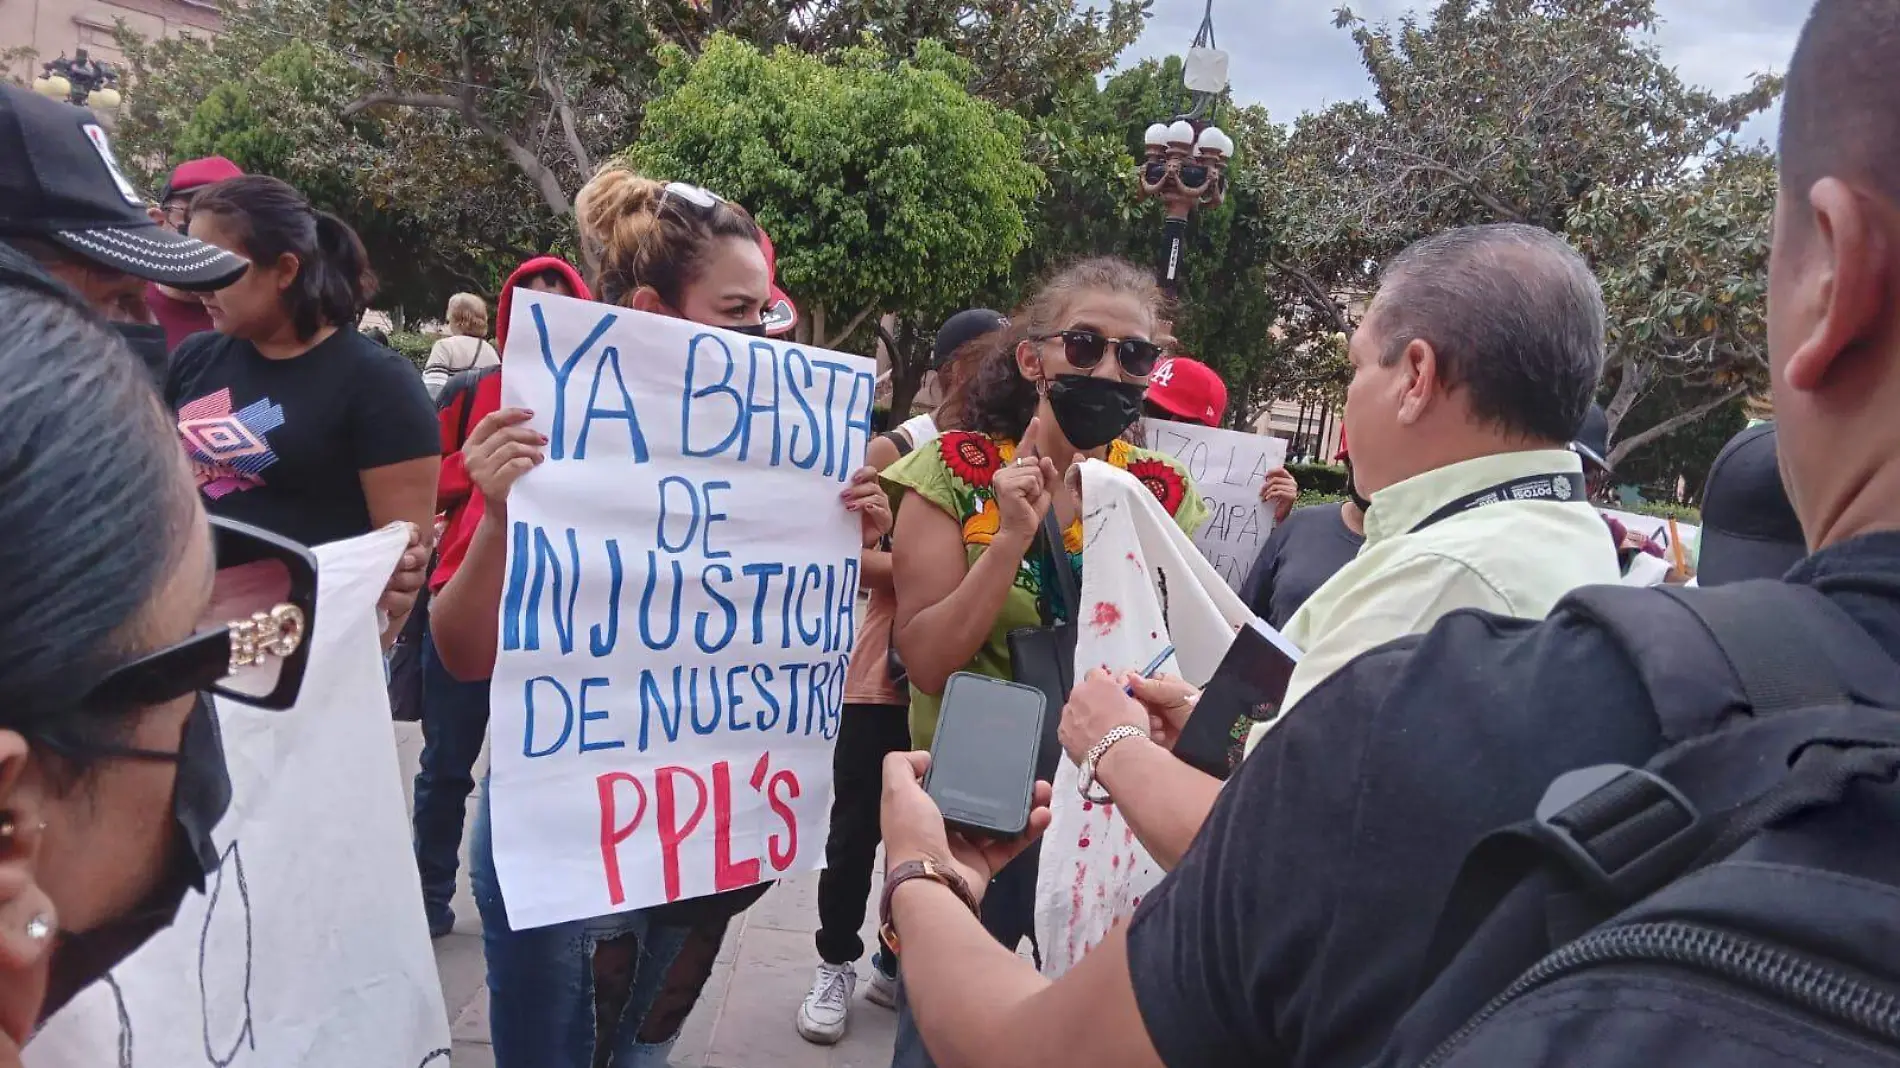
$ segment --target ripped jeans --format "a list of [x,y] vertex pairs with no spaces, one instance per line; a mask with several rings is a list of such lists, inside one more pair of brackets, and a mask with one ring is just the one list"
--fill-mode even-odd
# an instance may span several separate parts
[[646,911],[625,912],[517,932],[510,929],[494,863],[486,781],[471,843],[470,876],[482,921],[490,1005],[491,1038],[496,1068],[666,1068],[671,1047],[709,978],[729,919],[697,926],[654,924]]

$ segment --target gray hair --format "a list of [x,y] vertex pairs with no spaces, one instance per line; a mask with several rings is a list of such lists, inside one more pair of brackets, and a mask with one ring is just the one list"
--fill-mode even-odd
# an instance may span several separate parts
[[1447,389],[1466,388],[1475,418],[1532,439],[1565,444],[1574,437],[1594,396],[1604,367],[1606,312],[1599,284],[1585,260],[1562,238],[1544,229],[1520,224],[1493,224],[1453,229],[1412,244],[1386,266],[1368,322],[1385,335],[1382,364],[1392,365],[1414,339],[1429,342],[1436,355],[1439,378]]

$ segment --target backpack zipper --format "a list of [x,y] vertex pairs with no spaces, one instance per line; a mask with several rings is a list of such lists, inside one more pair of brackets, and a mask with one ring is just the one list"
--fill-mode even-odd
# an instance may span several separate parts
[[1483,1024],[1516,1000],[1549,983],[1579,971],[1606,964],[1637,963],[1668,964],[1724,979],[1751,991],[1784,999],[1830,1020],[1892,1043],[1900,1043],[1900,994],[1872,984],[1836,966],[1818,962],[1785,949],[1716,929],[1686,923],[1666,922],[1624,926],[1591,933],[1551,952],[1488,1004],[1434,1051],[1420,1068],[1437,1068]]

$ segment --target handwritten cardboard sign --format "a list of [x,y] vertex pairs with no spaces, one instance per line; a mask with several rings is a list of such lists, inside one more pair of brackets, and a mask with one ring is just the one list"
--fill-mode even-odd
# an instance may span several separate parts
[[495,855],[513,927],[523,929],[726,891],[822,865],[829,807],[831,757],[855,635],[860,525],[839,499],[870,438],[875,365],[862,358],[765,340],[621,308],[523,292],[516,297],[503,382],[504,403],[533,411],[532,426],[548,438],[544,464],[522,478],[510,495],[508,559],[491,702],[492,812]]
[[1146,447],[1172,456],[1186,466],[1209,511],[1209,518],[1192,540],[1232,589],[1239,590],[1273,528],[1273,510],[1261,502],[1260,493],[1269,473],[1285,464],[1286,441],[1269,436],[1204,427],[1193,424],[1149,420],[1145,425]]

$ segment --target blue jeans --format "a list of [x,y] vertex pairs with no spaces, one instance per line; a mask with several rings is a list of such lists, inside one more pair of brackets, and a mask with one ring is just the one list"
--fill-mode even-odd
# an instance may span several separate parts
[[[491,1041],[497,1068],[664,1068],[685,1018],[703,988],[726,925],[721,921],[714,930],[651,923],[647,911],[626,912],[516,932],[510,929],[494,864],[488,795],[485,785],[471,842],[470,875],[483,928],[490,1006]],[[596,1002],[623,1000],[622,1008],[602,1010]],[[600,1035],[606,1035],[611,1048],[596,1052]],[[597,999],[598,984],[612,989]]]
[[425,632],[421,649],[423,679],[422,708],[423,748],[414,787],[413,843],[425,907],[432,925],[449,918],[449,905],[455,891],[459,851],[466,815],[466,801],[473,787],[473,769],[482,748],[489,714],[489,681],[461,682],[449,674],[442,664],[431,637]]

